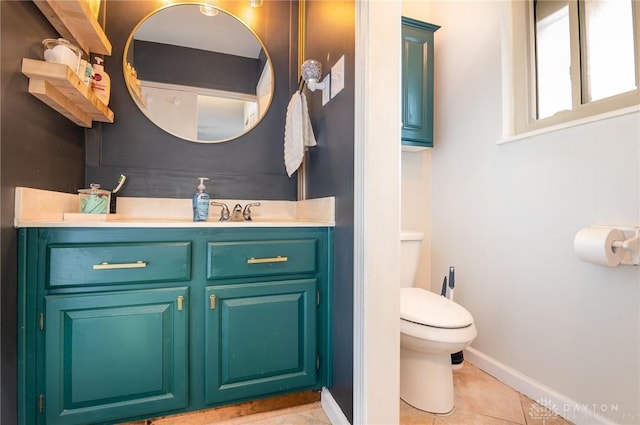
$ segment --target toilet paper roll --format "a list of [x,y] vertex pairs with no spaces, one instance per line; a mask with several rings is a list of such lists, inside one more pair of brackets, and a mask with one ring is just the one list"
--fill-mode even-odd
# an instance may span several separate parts
[[625,254],[624,248],[613,248],[613,241],[625,241],[625,236],[621,230],[613,228],[603,228],[591,227],[580,230],[576,235],[574,242],[574,249],[576,254],[581,260],[593,263],[615,267],[621,262]]

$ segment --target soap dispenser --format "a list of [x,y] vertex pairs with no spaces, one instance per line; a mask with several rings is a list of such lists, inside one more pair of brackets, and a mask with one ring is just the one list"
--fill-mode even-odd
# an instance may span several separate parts
[[91,86],[92,90],[97,97],[106,105],[108,105],[110,97],[110,76],[105,72],[103,63],[103,59],[99,57],[94,57],[95,63],[93,66],[94,73],[93,78]]
[[193,222],[202,221],[208,221],[209,211],[210,197],[208,193],[206,193],[205,188],[204,181],[209,179],[205,177],[199,177],[200,182],[197,188],[197,192],[193,196],[192,204],[193,204]]

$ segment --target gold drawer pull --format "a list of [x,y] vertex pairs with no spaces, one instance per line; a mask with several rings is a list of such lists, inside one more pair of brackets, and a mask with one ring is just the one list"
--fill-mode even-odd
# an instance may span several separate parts
[[211,296],[210,294],[210,309],[213,310],[216,308],[216,295],[212,294]]
[[252,264],[273,263],[286,262],[288,261],[288,257],[284,256],[276,256],[278,257],[262,258],[256,258],[252,257],[247,260],[247,264]]
[[134,263],[119,263],[111,264],[107,262],[103,262],[99,264],[93,265],[93,270],[120,269],[144,268],[146,269],[147,263],[143,261],[138,261]]

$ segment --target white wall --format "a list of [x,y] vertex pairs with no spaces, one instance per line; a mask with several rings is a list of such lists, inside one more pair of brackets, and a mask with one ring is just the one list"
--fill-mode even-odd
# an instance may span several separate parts
[[[431,286],[431,238],[429,222],[430,208],[430,166],[431,150],[426,150],[419,152],[402,152],[401,161],[401,229],[419,231],[424,234],[421,252],[421,258],[414,285],[429,290]],[[442,270],[443,276],[448,269]],[[440,277],[440,284],[443,278]]]
[[401,2],[397,1],[356,2],[356,73],[358,77],[355,84],[355,128],[354,265],[354,424],[397,424],[399,415],[400,311],[398,277],[400,273],[400,128],[398,124],[401,101],[400,72]]
[[193,140],[197,139],[197,93],[191,92],[155,87],[142,81],[142,91],[143,95],[146,99],[147,104],[143,111],[150,120],[154,122],[164,123],[163,128],[168,132],[175,135],[180,135]]
[[[402,152],[401,159],[401,226],[403,230],[413,230],[422,232],[424,236],[421,253],[421,262],[417,272],[415,285],[424,288],[430,288],[431,284],[431,239],[429,222],[431,192],[430,171],[431,149],[418,152]],[[430,2],[422,0],[402,0],[402,16],[408,17],[430,23]]]
[[[477,1],[431,1],[430,9],[431,21],[443,27],[436,33],[436,124],[435,147],[431,152],[431,180],[425,177],[426,188],[431,184],[431,287],[437,291],[447,266],[456,265],[456,299],[474,315],[479,336],[471,345],[478,351],[571,400],[590,405],[595,412],[616,423],[640,423],[640,268],[628,266],[609,268],[579,261],[573,251],[573,237],[580,228],[594,224],[640,224],[640,117],[638,113],[588,124],[497,146],[502,131],[501,2]],[[576,423],[588,423],[584,417],[575,417]]]

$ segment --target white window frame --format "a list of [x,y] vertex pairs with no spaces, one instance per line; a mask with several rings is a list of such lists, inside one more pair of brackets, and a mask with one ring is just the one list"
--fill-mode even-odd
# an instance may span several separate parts
[[[506,24],[503,28],[503,81],[505,85],[503,92],[504,111],[503,142],[513,138],[521,138],[531,134],[537,134],[596,120],[631,113],[640,110],[640,90],[637,86],[635,90],[583,104],[580,103],[582,81],[579,67],[574,66],[579,57],[575,48],[579,43],[576,31],[572,30],[572,63],[571,72],[573,81],[580,81],[580,85],[573,84],[573,109],[559,112],[550,117],[537,119],[536,115],[535,40],[532,0],[504,2]],[[633,1],[635,49],[636,84],[640,85],[640,54],[637,49],[640,44],[640,2]],[[570,13],[577,21],[577,2],[571,1]]]

